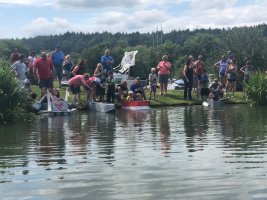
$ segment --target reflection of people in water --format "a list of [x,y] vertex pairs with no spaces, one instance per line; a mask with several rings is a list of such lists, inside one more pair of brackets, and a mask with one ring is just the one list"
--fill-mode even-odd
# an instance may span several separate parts
[[163,153],[168,153],[168,152],[170,149],[170,143],[169,139],[170,135],[170,127],[168,115],[168,110],[166,109],[162,109],[160,113],[160,118],[159,116],[160,121],[159,122],[160,136],[161,146],[162,144],[161,149]]
[[[188,150],[191,151],[203,150],[202,147],[203,146],[195,143],[201,143],[201,141],[205,135],[206,130],[207,132],[208,126],[208,112],[207,114],[206,110],[197,108],[198,107],[194,107],[188,106],[190,107],[185,107],[184,116],[184,128],[187,139],[186,138],[187,146]],[[201,136],[197,141],[195,141],[195,137],[196,135]]]
[[66,163],[66,161],[63,157],[65,156],[65,143],[66,145],[64,128],[65,117],[63,116],[57,116],[56,118],[50,117],[45,117],[40,121],[41,125],[39,123],[38,126],[42,128],[38,131],[40,133],[38,141],[38,149],[40,152],[39,154],[38,152],[39,158],[37,161],[38,165],[42,165],[47,166],[51,164],[57,162],[55,163],[61,164]]

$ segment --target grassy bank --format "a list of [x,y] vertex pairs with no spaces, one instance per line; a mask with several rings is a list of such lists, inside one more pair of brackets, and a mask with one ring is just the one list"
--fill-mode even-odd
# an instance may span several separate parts
[[[185,106],[196,105],[200,105],[202,104],[201,97],[196,95],[196,93],[192,93],[192,100],[187,100],[183,99],[183,90],[169,90],[167,95],[160,96],[159,91],[158,89],[157,91],[155,100],[152,99],[150,102],[151,107],[170,106]],[[231,104],[245,104],[246,102],[244,98],[243,97],[243,92],[236,92],[234,97],[230,98],[226,100],[226,103]],[[87,109],[86,94],[84,90],[82,90],[81,97],[81,103],[78,107],[78,109]],[[40,97],[40,89],[36,86],[32,86],[33,90],[37,93],[38,97]],[[66,87],[62,87],[60,90],[61,95],[64,99],[65,95]],[[68,98],[68,99],[71,104],[73,101],[72,95],[70,91],[69,94],[70,94]],[[149,90],[146,90],[146,96],[149,97]],[[59,87],[58,86],[57,82],[54,82],[55,87]]]

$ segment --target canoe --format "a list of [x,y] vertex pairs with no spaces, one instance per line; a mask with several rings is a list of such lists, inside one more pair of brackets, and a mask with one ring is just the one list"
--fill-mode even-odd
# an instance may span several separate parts
[[122,109],[135,110],[145,110],[150,109],[150,101],[146,100],[142,100],[144,101],[136,101],[122,102]]
[[115,105],[114,103],[98,102],[94,102],[91,100],[88,101],[89,110],[96,112],[99,112],[106,113],[115,111]]

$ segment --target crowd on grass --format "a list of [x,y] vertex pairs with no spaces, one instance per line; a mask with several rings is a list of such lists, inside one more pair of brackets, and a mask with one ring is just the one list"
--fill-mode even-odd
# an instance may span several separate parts
[[[110,50],[106,49],[104,54],[101,58],[95,69],[93,74],[87,73],[86,60],[81,60],[76,66],[73,62],[70,55],[65,56],[59,45],[56,45],[55,50],[50,53],[42,52],[38,58],[34,51],[26,58],[15,49],[10,57],[11,65],[11,69],[18,82],[18,86],[24,89],[29,94],[29,98],[33,99],[37,98],[31,89],[31,84],[37,84],[41,91],[41,95],[40,100],[44,101],[48,90],[52,95],[52,100],[57,101],[62,100],[59,91],[61,87],[63,78],[66,81],[73,95],[73,102],[79,105],[81,98],[81,86],[86,92],[86,96],[87,100],[91,99],[94,101],[105,101],[109,103],[114,103],[116,98],[119,102],[124,101],[139,101],[147,99],[144,90],[144,86],[138,76],[129,86],[126,80],[117,83],[114,77],[113,67],[114,59],[110,54]],[[244,73],[244,81],[248,81],[250,74],[255,70],[250,61],[247,61],[245,66],[238,70],[236,58],[232,52],[228,52],[227,56],[223,55],[219,61],[213,65],[218,68],[219,73],[217,78],[210,82],[205,64],[200,54],[197,60],[194,60],[193,56],[188,56],[183,70],[184,90],[184,99],[192,99],[192,91],[200,95],[203,101],[207,98],[217,100],[230,92],[234,95],[236,88],[237,75],[239,71]],[[149,88],[150,88],[149,99],[155,99],[157,87],[159,85],[160,95],[167,95],[167,88],[169,81],[172,66],[168,59],[168,55],[163,55],[161,60],[156,67],[151,67],[151,72],[148,76]],[[59,88],[53,88],[54,79],[58,80]]]

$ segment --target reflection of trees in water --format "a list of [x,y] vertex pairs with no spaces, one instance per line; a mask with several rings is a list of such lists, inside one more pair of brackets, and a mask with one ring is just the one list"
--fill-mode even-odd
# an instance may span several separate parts
[[223,110],[218,111],[218,110],[213,111],[212,120],[220,124],[220,129],[216,131],[221,133],[224,137],[222,138],[225,140],[225,144],[231,143],[232,145],[242,147],[240,148],[245,148],[250,145],[253,141],[258,140],[264,140],[266,135],[267,128],[265,124],[266,123],[267,111],[265,107],[250,107],[246,105],[240,106],[225,106]]
[[195,144],[196,140],[199,145],[199,142],[203,141],[206,136],[205,135],[208,129],[208,119],[207,112],[205,112],[205,110],[200,108],[196,106],[187,106],[189,107],[185,107],[184,116],[184,127],[185,133],[187,137],[186,141],[189,151],[191,151],[202,150],[203,146],[204,145],[200,145],[196,146]]
[[27,123],[31,123],[29,122],[25,123],[18,123],[14,124],[7,124],[3,125],[3,123],[0,127],[0,170],[1,174],[9,173],[9,168],[18,167],[24,167],[28,166],[29,162],[28,156],[28,152],[31,151],[30,148],[33,138],[31,138],[32,126]]

